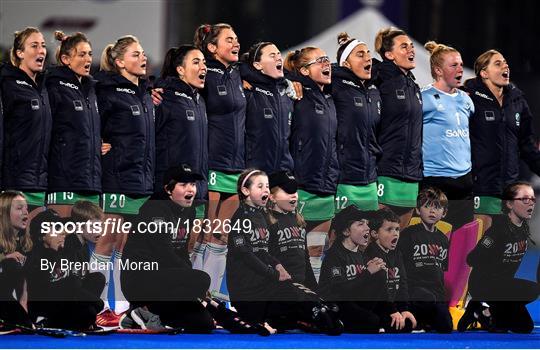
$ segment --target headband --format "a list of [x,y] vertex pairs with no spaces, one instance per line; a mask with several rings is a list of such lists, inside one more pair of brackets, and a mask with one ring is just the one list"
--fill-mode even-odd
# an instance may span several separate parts
[[261,171],[257,169],[255,170],[254,170],[247,174],[247,175],[243,180],[241,184],[241,185],[240,189],[241,188],[245,187],[245,184],[250,177],[255,173],[259,172]]
[[267,42],[261,42],[257,47],[254,53],[253,60],[254,63],[256,60],[257,55],[262,45],[263,46]]
[[339,66],[343,66],[343,64],[346,60],[347,58],[353,50],[357,45],[362,44],[367,45],[365,42],[354,39],[347,45],[340,57],[339,62]]

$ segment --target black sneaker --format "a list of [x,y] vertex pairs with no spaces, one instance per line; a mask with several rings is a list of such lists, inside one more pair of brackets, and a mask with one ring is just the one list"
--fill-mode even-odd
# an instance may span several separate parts
[[312,310],[312,317],[317,327],[324,333],[328,335],[340,335],[343,331],[344,326],[341,320],[336,317],[336,313],[327,306],[325,305],[321,305],[319,306],[315,306]]
[[480,315],[482,314],[481,306],[480,302],[470,301],[467,306],[465,312],[458,322],[457,331],[462,332],[478,328],[479,320]]
[[131,312],[125,312],[121,317],[119,321],[119,325],[120,329],[140,329],[140,328],[135,321],[131,318],[130,313]]
[[482,329],[484,330],[488,330],[493,327],[492,326],[493,321],[491,316],[487,316],[483,313],[489,308],[483,306],[478,314],[478,321],[480,324]]

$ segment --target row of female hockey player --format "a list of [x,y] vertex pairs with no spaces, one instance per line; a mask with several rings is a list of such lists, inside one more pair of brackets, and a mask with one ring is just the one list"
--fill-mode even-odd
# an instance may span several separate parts
[[[196,30],[194,44],[168,50],[153,102],[144,82],[147,61],[141,43],[133,36],[122,37],[103,51],[99,73],[90,78],[91,44],[81,32],[68,37],[59,31],[58,65],[43,74],[46,51],[44,36],[34,27],[16,33],[10,63],[0,68],[3,137],[2,188],[22,190],[31,208],[31,219],[45,203],[63,216],[70,216],[72,204],[81,199],[101,204],[107,217],[133,221],[148,198],[167,198],[162,186],[164,174],[169,167],[187,163],[204,178],[197,182],[199,200],[209,199],[207,208],[199,204],[198,217],[207,216],[212,224],[231,218],[238,207],[237,184],[241,170],[252,166],[269,173],[284,169],[293,172],[299,184],[299,210],[305,219],[308,238],[326,235],[335,212],[353,203],[363,210],[375,210],[382,203],[401,215],[400,228],[408,224],[420,185],[440,186],[452,202],[462,200],[469,204],[474,193],[477,214],[499,214],[503,187],[518,178],[517,158],[522,157],[535,172],[539,153],[534,144],[530,113],[522,93],[509,82],[509,68],[502,54],[490,49],[475,61],[476,78],[465,83],[467,94],[459,90],[463,73],[461,55],[453,48],[433,43],[425,44],[432,53],[431,68],[435,82],[421,91],[414,81],[414,45],[405,32],[390,28],[380,30],[374,47],[383,60],[375,64],[365,43],[340,34],[336,66],[321,49],[309,47],[291,53],[283,60],[277,47],[268,41],[255,44],[245,56],[245,64],[238,65],[240,47],[234,30],[227,24],[202,25]],[[214,232],[194,246],[195,256],[205,256],[194,263],[211,275],[211,290],[219,290],[225,266],[227,233]],[[119,262],[127,235],[105,235],[96,248],[96,260]],[[450,209],[448,219],[456,228],[472,219],[472,209]],[[9,255],[11,247],[1,249]]]

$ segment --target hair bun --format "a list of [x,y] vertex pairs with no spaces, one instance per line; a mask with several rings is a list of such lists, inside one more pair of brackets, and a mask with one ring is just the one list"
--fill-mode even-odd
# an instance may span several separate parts
[[68,36],[63,32],[59,30],[58,30],[54,32],[54,36],[57,41],[61,41],[61,42],[67,39],[70,36]]
[[431,54],[441,45],[437,43],[434,41],[429,41],[424,44],[424,48]]
[[351,37],[346,32],[343,32],[339,33],[337,38],[338,42],[339,45],[343,45],[350,40],[351,40]]

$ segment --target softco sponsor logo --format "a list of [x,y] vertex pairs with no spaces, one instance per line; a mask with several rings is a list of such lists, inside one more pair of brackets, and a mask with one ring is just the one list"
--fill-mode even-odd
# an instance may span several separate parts
[[184,93],[175,91],[175,95],[178,96],[183,97],[188,99],[193,100],[192,97],[189,96]]
[[23,85],[30,86],[32,85],[26,82],[27,81],[16,80],[16,83],[20,85]]
[[342,80],[343,83],[357,88],[360,88],[360,86],[351,81],[347,80]]
[[265,90],[258,88],[260,87],[255,87],[255,91],[261,92],[262,93],[268,96],[272,96],[272,97],[274,96],[272,92]]
[[122,92],[131,94],[135,94],[135,91],[132,90],[128,88],[116,88],[117,93],[118,92]]
[[218,68],[212,68],[208,67],[207,70],[210,71],[218,73],[223,75],[224,73],[224,71]]
[[79,89],[75,84],[71,83],[66,83],[62,81],[59,81],[59,83],[60,85],[68,87],[72,89],[79,90]]
[[494,100],[485,94],[478,91],[475,91],[475,95],[476,95],[483,98],[488,100],[492,101]]

